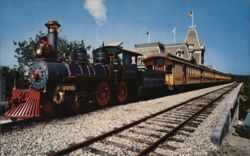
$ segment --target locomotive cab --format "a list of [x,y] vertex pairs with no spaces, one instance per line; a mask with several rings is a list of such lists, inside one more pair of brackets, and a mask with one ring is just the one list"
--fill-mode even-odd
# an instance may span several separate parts
[[137,66],[137,57],[142,54],[131,51],[121,48],[123,47],[115,46],[103,46],[99,48],[94,50],[93,53],[93,62],[96,63],[116,64],[119,64],[125,66],[129,66],[134,65],[132,66]]
[[[93,59],[94,63],[103,63],[115,66],[119,66],[123,68],[123,69],[127,67],[135,67],[133,68],[137,69],[137,57],[141,54],[131,51],[121,48],[123,47],[117,46],[103,46],[99,48],[94,50],[93,53]],[[122,70],[121,68],[120,70]]]
[[124,49],[120,46],[121,44],[115,46],[111,45],[103,46],[93,51],[93,57],[94,63],[103,63],[110,68],[110,81],[112,93],[111,94],[115,95],[118,102],[123,104],[126,100],[130,91],[133,86],[138,86],[138,74],[137,61],[137,57],[142,54],[131,51]]

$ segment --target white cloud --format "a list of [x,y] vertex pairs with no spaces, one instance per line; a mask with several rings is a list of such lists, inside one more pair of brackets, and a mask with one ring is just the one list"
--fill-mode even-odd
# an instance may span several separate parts
[[84,3],[84,8],[93,16],[96,23],[99,24],[100,24],[106,21],[107,16],[106,15],[107,10],[106,7],[103,2],[105,1],[103,0],[85,0]]

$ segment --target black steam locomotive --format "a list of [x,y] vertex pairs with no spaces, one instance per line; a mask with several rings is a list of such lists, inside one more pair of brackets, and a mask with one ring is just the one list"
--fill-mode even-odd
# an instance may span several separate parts
[[83,54],[80,52],[77,53],[77,58],[72,61],[57,61],[57,31],[60,26],[56,21],[50,21],[45,24],[48,29],[47,37],[42,37],[35,47],[35,52],[37,57],[30,69],[30,80],[31,82],[30,89],[14,89],[11,96],[8,101],[10,109],[6,111],[5,116],[13,119],[22,118],[29,118],[38,117],[42,115],[52,115],[58,106],[63,106],[68,108],[75,112],[79,112],[85,105],[91,101],[100,106],[106,106],[112,98],[119,103],[124,103],[130,96],[139,96],[148,91],[156,90],[165,92],[180,87],[194,85],[229,82],[231,78],[227,75],[205,67],[192,64],[175,56],[168,55],[164,54],[147,57],[144,61],[145,65],[144,69],[138,68],[138,57],[142,54],[124,49],[119,46],[101,46],[100,48],[93,50],[93,63],[89,63],[83,60]]
[[45,24],[48,29],[48,33],[47,37],[42,37],[36,45],[35,47],[35,51],[37,58],[30,68],[31,74],[30,78],[31,84],[30,89],[25,90],[17,89],[13,90],[12,95],[9,101],[10,109],[4,114],[8,117],[13,118],[28,118],[37,117],[42,114],[49,115],[53,115],[56,105],[65,105],[70,108],[73,112],[79,112],[85,102],[93,101],[100,106],[104,106],[107,105],[111,97],[120,103],[124,103],[127,99],[129,95],[128,90],[138,85],[138,79],[137,58],[140,54],[132,51],[126,50],[118,46],[103,46],[97,49],[93,50],[93,63],[84,62],[80,51],[77,55],[77,59],[69,62],[57,61],[57,31],[60,26],[56,21],[50,21]]

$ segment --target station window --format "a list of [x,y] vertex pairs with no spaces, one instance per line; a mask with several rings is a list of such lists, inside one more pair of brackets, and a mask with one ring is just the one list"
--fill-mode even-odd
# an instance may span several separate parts
[[182,58],[183,58],[184,54],[184,51],[183,50],[179,48],[179,49],[176,50],[176,56]]

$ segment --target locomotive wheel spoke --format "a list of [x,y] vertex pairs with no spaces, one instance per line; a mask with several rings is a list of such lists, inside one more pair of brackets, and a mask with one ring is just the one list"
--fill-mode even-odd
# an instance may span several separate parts
[[103,82],[99,84],[97,88],[96,97],[97,104],[100,106],[104,106],[108,104],[110,97],[110,89],[108,83],[104,82]]
[[127,84],[124,82],[120,82],[117,88],[117,99],[119,103],[123,103],[127,100],[128,94]]

